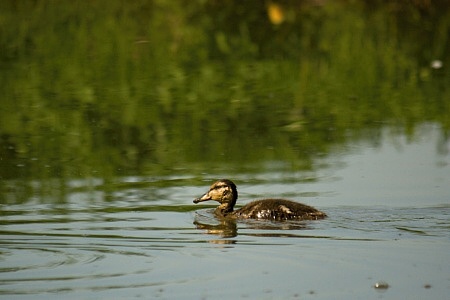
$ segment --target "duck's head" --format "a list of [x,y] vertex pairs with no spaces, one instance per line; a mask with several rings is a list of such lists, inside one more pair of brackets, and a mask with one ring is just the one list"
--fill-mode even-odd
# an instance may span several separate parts
[[231,181],[227,179],[222,179],[217,181],[211,185],[209,190],[204,195],[196,199],[192,202],[197,203],[211,200],[219,202],[221,204],[219,207],[228,211],[232,211],[238,197],[238,193],[235,184]]

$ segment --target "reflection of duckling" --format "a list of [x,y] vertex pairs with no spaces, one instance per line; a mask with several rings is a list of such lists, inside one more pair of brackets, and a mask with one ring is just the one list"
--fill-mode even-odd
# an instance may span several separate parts
[[236,186],[232,181],[225,179],[221,179],[212,184],[208,192],[201,197],[194,200],[195,203],[211,200],[219,202],[220,204],[215,211],[216,215],[224,217],[230,217],[248,219],[288,220],[314,220],[326,218],[326,214],[312,207],[299,203],[283,199],[272,199],[258,200],[250,203],[235,211],[233,209],[238,197]]
[[213,234],[218,235],[222,237],[233,237],[237,236],[237,227],[236,220],[228,218],[222,218],[220,222],[220,224],[213,225],[213,224],[202,223],[199,221],[195,220],[194,223],[195,224],[197,229],[204,229],[209,234]]

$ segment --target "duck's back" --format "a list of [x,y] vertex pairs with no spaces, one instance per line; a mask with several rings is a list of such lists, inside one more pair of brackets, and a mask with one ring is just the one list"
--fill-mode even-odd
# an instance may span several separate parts
[[258,200],[250,203],[235,211],[234,213],[238,218],[255,219],[282,220],[314,220],[326,218],[326,214],[310,206],[292,201],[283,199],[266,199],[264,200]]

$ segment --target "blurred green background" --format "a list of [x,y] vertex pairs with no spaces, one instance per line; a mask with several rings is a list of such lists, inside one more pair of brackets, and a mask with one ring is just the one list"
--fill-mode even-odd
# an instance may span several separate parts
[[400,134],[412,136],[418,125],[429,122],[438,124],[442,129],[442,144],[447,142],[450,128],[449,55],[450,13],[447,1],[410,0],[387,1],[226,1],[204,0],[176,1],[111,1],[103,0],[81,1],[0,1],[0,178],[23,181],[84,178],[112,178],[126,175],[155,176],[176,174],[198,176],[210,172],[258,171],[266,162],[286,161],[290,168],[311,169],[314,157],[327,155],[337,145],[347,145],[364,138],[376,145],[381,128],[388,126]]

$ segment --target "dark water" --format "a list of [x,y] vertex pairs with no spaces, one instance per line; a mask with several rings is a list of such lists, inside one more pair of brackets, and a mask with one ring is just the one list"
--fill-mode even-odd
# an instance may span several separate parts
[[[281,5],[268,1],[156,1],[0,1],[0,299],[306,299],[447,299],[450,292],[450,83],[449,9],[446,1],[286,1]],[[258,198],[281,197],[309,204],[327,213],[329,217],[318,222],[218,221],[212,214],[214,203],[193,204],[193,199],[203,194],[212,182],[220,178],[230,178],[239,186],[239,205]]]

